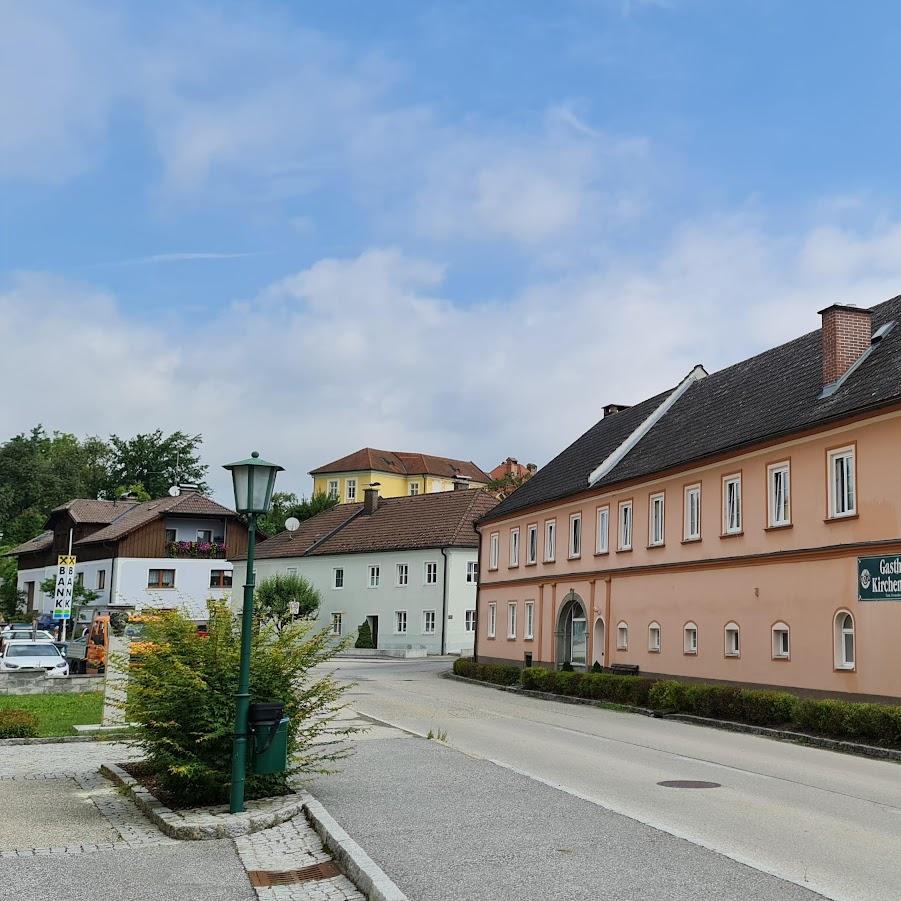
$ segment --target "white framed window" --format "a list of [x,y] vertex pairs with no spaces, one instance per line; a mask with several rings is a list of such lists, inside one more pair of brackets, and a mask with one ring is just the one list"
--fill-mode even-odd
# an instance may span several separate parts
[[597,509],[596,518],[596,553],[601,554],[607,553],[609,549],[609,506],[604,506]]
[[434,634],[436,630],[436,610],[423,610],[423,634]]
[[409,583],[409,565],[405,563],[398,563],[396,566],[396,586],[401,587],[406,587]]
[[648,631],[648,650],[655,653],[661,651],[661,627],[655,620],[649,624]]
[[196,532],[196,538],[197,542],[206,543],[212,543],[212,530],[208,529],[198,529]]
[[741,648],[740,645],[740,627],[734,621],[726,624],[724,631],[725,649],[725,656],[730,657],[739,657]]
[[343,635],[343,613],[339,612],[333,612],[332,617],[331,634],[337,636]]
[[517,617],[517,602],[508,602],[507,629],[507,637],[510,639],[516,639]]
[[328,483],[327,494],[330,499],[337,499],[339,496],[339,484],[338,480],[329,480]]
[[498,569],[499,549],[499,533],[495,532],[490,534],[489,551],[489,569],[494,570]]
[[534,638],[534,601],[526,601],[524,605],[524,638],[530,640]]
[[380,581],[380,565],[376,564],[370,564],[368,567],[368,588],[375,588],[379,587]]
[[527,564],[533,564],[537,562],[538,549],[537,524],[532,524],[527,526]]
[[689,622],[684,625],[683,635],[684,639],[683,644],[683,653],[687,655],[696,655],[698,651],[698,632],[697,625],[693,622]]
[[394,611],[394,630],[395,634],[407,634],[407,611],[403,610]]
[[466,568],[466,583],[478,583],[478,565],[477,561],[467,561]]
[[[343,567],[337,567],[333,569],[333,589],[339,590],[344,588],[344,571]],[[371,578],[371,571],[370,576]]]
[[768,526],[774,528],[789,525],[791,521],[790,466],[788,462],[768,465],[767,470],[768,492]]
[[438,566],[437,562],[426,562],[424,565],[424,581],[426,585],[436,585],[438,580]]
[[495,602],[488,605],[488,637],[493,639],[496,635],[497,613],[497,606]]
[[857,511],[856,502],[856,478],[855,449],[853,445],[845,448],[836,449],[828,452],[829,492],[829,507],[828,512],[829,518],[838,518],[855,515]]
[[411,482],[409,486],[409,495],[414,496],[419,495],[420,491],[420,484],[417,480],[416,482]]
[[347,479],[345,491],[346,495],[346,499],[348,502],[352,502],[356,501],[357,493],[356,489],[357,485],[356,479]]
[[700,484],[685,486],[684,493],[684,509],[683,538],[687,541],[693,541],[701,539],[701,488]]
[[737,534],[742,532],[742,491],[741,474],[724,476],[722,481],[723,507],[723,534]]
[[509,537],[509,564],[511,567],[515,567],[519,565],[519,547],[520,531],[518,527],[510,529]]
[[772,655],[773,659],[788,659],[790,656],[790,633],[789,626],[783,622],[777,622],[772,627]]
[[649,501],[649,546],[655,547],[663,545],[665,540],[665,496],[662,492],[650,496]]
[[285,569],[288,576],[296,576],[298,571],[296,567],[289,567]]
[[581,556],[582,518],[581,520],[581,513],[575,513],[570,515],[569,522],[569,558],[577,558]]
[[465,611],[465,632],[470,633],[475,633],[476,617],[476,610],[471,609]]
[[620,621],[617,627],[617,650],[628,650],[628,626],[626,622]]
[[620,502],[618,509],[618,549],[623,551],[632,549],[632,515],[633,511],[632,500]]
[[551,562],[555,561],[556,555],[556,519],[550,519],[545,522],[544,561]]
[[846,610],[841,610],[836,613],[834,620],[835,638],[835,669],[852,670],[856,668],[856,658],[854,620],[852,614]]

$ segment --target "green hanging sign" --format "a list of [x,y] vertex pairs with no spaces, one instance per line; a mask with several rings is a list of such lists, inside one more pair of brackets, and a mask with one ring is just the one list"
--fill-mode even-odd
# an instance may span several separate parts
[[858,600],[863,601],[901,601],[901,553],[891,555],[862,557],[858,558]]

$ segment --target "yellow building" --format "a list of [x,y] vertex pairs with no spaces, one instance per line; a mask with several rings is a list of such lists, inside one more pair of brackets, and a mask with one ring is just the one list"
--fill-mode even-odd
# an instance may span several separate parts
[[369,448],[364,448],[309,472],[314,480],[314,494],[325,493],[338,498],[340,503],[362,502],[364,489],[373,483],[378,483],[380,497],[396,497],[454,490],[458,487],[472,488],[485,486],[491,477],[472,462],[425,454],[386,451]]

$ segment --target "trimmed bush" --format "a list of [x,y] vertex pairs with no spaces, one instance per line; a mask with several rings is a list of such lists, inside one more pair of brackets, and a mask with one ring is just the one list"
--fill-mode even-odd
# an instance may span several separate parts
[[521,670],[518,666],[505,664],[485,664],[477,663],[471,658],[458,658],[453,665],[453,671],[457,675],[501,685],[510,686],[518,684]]
[[786,692],[781,692],[758,690],[742,690],[739,694],[739,700],[741,707],[741,720],[754,725],[773,726],[781,726],[792,722],[798,698]]
[[38,735],[39,724],[36,716],[28,711],[16,708],[0,709],[0,738],[32,738]]
[[358,628],[358,635],[354,647],[360,649],[375,649],[372,633],[368,620],[365,620]]

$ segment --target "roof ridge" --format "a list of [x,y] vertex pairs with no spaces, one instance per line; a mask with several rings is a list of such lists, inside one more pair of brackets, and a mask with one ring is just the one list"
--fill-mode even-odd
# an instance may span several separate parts
[[[361,503],[360,509],[351,514],[332,529],[315,541],[305,550],[298,556],[307,556],[315,549],[322,545],[326,541],[332,538],[360,516],[365,511]],[[329,511],[322,511],[323,514]]]
[[453,544],[462,529],[463,523],[467,515],[471,512],[473,507],[481,494],[483,489],[475,489],[473,492],[473,497],[470,502],[466,507],[459,519],[456,527],[450,537],[449,544]]

